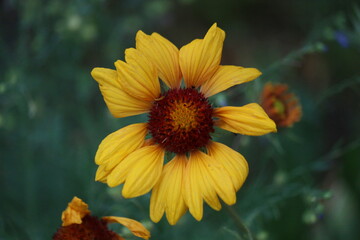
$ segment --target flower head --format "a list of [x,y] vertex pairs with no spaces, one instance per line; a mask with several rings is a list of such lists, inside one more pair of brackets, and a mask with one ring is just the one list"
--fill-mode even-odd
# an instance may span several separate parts
[[120,217],[113,217],[113,216],[98,218],[90,215],[90,211],[88,209],[88,205],[78,198],[74,197],[66,209],[62,214],[62,227],[53,235],[53,240],[91,240],[95,239],[102,240],[123,240],[123,238],[114,232],[108,229],[107,226],[108,223],[120,223],[126,227],[136,236],[146,239],[150,239],[150,232],[140,223],[134,220],[126,218]]
[[293,125],[293,124],[301,119],[302,113],[301,107],[298,100],[293,93],[288,93],[288,86],[285,84],[277,84],[273,85],[272,83],[267,83],[263,89],[261,103],[262,101],[262,106],[271,119],[275,121],[275,122],[278,127],[289,127]]
[[[276,131],[275,124],[258,104],[253,103],[240,107],[226,107],[214,108],[207,98],[236,85],[253,80],[261,74],[257,69],[226,65],[220,65],[221,55],[225,33],[215,23],[202,39],[197,39],[179,49],[166,39],[156,33],[148,35],[139,30],[136,36],[136,47],[125,50],[125,62],[120,60],[115,62],[116,70],[101,68],[94,68],[91,74],[98,83],[106,103],[113,116],[119,118],[144,113],[148,113],[148,122],[129,125],[109,135],[102,141],[96,154],[95,161],[99,166],[96,176],[96,180],[104,182],[112,187],[125,183],[121,194],[126,198],[136,197],[152,191],[150,203],[150,218],[157,223],[165,213],[170,224],[175,224],[187,210],[198,220],[202,219],[204,199],[215,211],[221,208],[219,197],[227,204],[234,204],[236,200],[236,191],[240,189],[248,174],[248,164],[241,154],[220,143],[212,141],[211,135],[217,127],[236,133],[256,136]],[[175,154],[171,161],[165,162],[164,157],[166,151]],[[159,77],[167,88],[161,92]]]

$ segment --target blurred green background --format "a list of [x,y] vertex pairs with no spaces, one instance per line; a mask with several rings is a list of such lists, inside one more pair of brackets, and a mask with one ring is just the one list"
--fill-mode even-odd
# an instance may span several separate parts
[[[237,193],[238,201],[234,208],[257,240],[286,239],[314,239],[318,240],[355,239],[360,235],[360,137],[360,70],[360,4],[355,1],[323,0],[286,1],[246,0],[237,1],[193,0],[87,0],[33,0],[29,1],[1,0],[0,5],[0,239],[50,239],[61,224],[61,213],[74,195],[88,203],[94,215],[101,216],[109,215],[124,216],[143,221],[152,233],[152,239],[238,239],[243,235],[225,208],[218,213],[206,206],[203,221],[197,222],[188,213],[173,227],[164,219],[157,224],[151,222],[148,215],[149,195],[133,199],[122,199],[119,188],[110,189],[104,184],[94,181],[96,166],[93,159],[99,143],[108,134],[130,123],[146,120],[146,116],[115,119],[109,114],[96,82],[89,76],[93,67],[113,68],[113,62],[124,57],[124,49],[135,46],[135,34],[140,29],[147,33],[158,32],[180,47],[197,38],[201,38],[215,21],[226,33],[222,63],[258,68],[264,73],[259,79],[231,89],[212,98],[214,105],[223,103],[238,106],[251,102],[259,102],[262,86],[268,81],[286,83],[299,98],[303,109],[303,118],[291,128],[281,129],[278,133],[260,137],[237,136],[227,133],[215,134],[214,138],[241,152],[249,162],[250,174],[242,189]],[[123,229],[115,226],[114,230],[131,239]]]

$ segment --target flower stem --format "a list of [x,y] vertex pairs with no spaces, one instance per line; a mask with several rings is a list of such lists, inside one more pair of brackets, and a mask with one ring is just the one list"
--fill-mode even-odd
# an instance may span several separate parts
[[233,220],[239,231],[240,231],[241,235],[245,235],[246,237],[243,239],[253,240],[253,237],[251,232],[249,228],[244,224],[242,220],[237,213],[234,208],[231,207],[225,204],[224,203],[225,208]]

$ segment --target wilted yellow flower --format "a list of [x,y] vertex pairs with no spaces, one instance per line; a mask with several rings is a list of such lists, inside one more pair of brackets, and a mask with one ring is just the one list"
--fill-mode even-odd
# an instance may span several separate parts
[[108,223],[118,223],[123,225],[129,229],[134,235],[140,237],[144,239],[150,239],[150,232],[140,223],[134,220],[128,218],[111,216],[99,218],[90,215],[90,211],[88,209],[88,205],[80,199],[76,197],[74,197],[66,209],[62,214],[62,227],[53,235],[53,240],[95,240],[93,239],[102,240],[123,240],[123,238],[114,232],[108,229],[107,226]]
[[[210,140],[216,126],[235,133],[257,136],[276,131],[275,124],[258,104],[253,103],[240,107],[227,107],[213,108],[207,98],[236,85],[253,80],[261,74],[257,69],[226,65],[220,65],[223,43],[226,34],[215,23],[209,30],[203,39],[197,39],[179,49],[169,41],[156,33],[148,35],[139,30],[136,36],[136,48],[130,48],[125,51],[125,62],[120,60],[115,62],[116,70],[101,68],[94,68],[91,74],[98,83],[106,104],[114,117],[120,118],[144,113],[148,113],[148,122],[129,125],[109,135],[101,142],[94,161],[99,165],[95,180],[105,182],[111,187],[124,183],[122,194],[125,198],[137,197],[152,191],[150,203],[150,218],[157,223],[165,213],[170,224],[175,224],[188,209],[197,220],[201,220],[203,215],[203,199],[215,210],[222,208],[218,196],[227,204],[232,205],[236,200],[236,191],[240,189],[248,174],[248,165],[243,156],[225,145]],[[164,152],[175,153],[174,157],[164,165]],[[161,91],[159,78],[163,81],[165,90]]]
[[300,120],[302,115],[302,112],[300,104],[298,100],[294,94],[288,92],[288,85],[284,84],[273,84],[269,82],[264,86],[262,94],[261,104],[264,109],[270,118],[275,122],[278,127],[289,127]]

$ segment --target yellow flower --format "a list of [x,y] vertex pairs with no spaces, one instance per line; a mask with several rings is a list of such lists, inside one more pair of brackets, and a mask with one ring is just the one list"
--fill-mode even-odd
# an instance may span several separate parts
[[66,209],[62,214],[62,227],[53,235],[53,240],[91,240],[95,239],[102,240],[123,240],[123,238],[114,232],[108,229],[107,226],[108,223],[118,223],[123,225],[129,229],[135,236],[145,239],[150,239],[150,232],[140,223],[134,220],[127,218],[110,216],[99,219],[96,217],[90,215],[90,211],[88,209],[88,205],[80,199],[76,197],[74,197]]
[[[225,145],[211,140],[211,134],[216,126],[235,133],[257,136],[276,131],[276,126],[259,105],[254,103],[239,107],[227,107],[213,108],[207,98],[236,85],[253,80],[261,74],[257,69],[226,65],[220,65],[223,43],[226,34],[215,23],[209,30],[203,39],[197,39],[179,49],[157,33],[147,35],[140,30],[136,36],[136,47],[125,50],[125,62],[120,60],[115,62],[116,70],[101,68],[94,68],[91,74],[98,83],[106,104],[114,117],[120,118],[144,113],[148,113],[148,122],[129,125],[109,135],[101,142],[94,161],[99,165],[95,180],[104,182],[113,187],[124,183],[122,194],[125,198],[137,197],[152,191],[150,203],[150,218],[157,223],[165,213],[170,224],[175,224],[188,209],[197,220],[201,220],[203,215],[203,199],[215,210],[222,208],[218,196],[227,204],[234,204],[236,200],[236,191],[240,189],[248,174],[248,165],[243,156]],[[164,152],[176,153],[174,157],[164,165]],[[166,91],[161,91],[159,77],[165,85]]]

